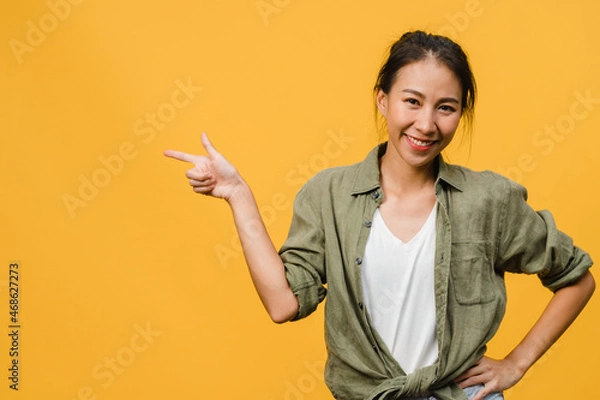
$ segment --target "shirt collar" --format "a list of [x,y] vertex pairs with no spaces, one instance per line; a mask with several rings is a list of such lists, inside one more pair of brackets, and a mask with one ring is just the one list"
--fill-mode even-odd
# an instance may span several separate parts
[[[367,193],[380,188],[380,177],[379,160],[385,153],[387,146],[387,141],[380,144],[371,151],[367,155],[363,162],[359,164],[352,189],[351,194],[355,195]],[[437,157],[438,167],[438,177],[437,181],[443,181],[462,192],[464,181],[464,176],[456,166],[446,163],[441,155]]]

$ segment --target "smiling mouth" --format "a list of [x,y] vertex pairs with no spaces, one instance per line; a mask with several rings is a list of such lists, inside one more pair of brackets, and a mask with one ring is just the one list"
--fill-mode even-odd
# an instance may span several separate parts
[[409,142],[410,143],[417,147],[425,149],[430,147],[436,142],[434,141],[425,141],[417,139],[411,136],[405,134],[406,137]]

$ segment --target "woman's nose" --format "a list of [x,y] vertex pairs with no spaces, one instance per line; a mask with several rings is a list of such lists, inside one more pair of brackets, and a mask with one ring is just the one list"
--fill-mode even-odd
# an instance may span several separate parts
[[433,114],[430,110],[422,109],[416,117],[414,124],[415,128],[419,131],[424,134],[429,134],[435,132],[436,126]]

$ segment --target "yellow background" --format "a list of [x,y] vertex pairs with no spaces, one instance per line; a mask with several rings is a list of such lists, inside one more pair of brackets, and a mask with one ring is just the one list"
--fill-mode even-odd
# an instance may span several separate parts
[[[322,308],[302,323],[272,325],[255,294],[235,237],[229,210],[224,202],[192,194],[184,175],[187,166],[161,155],[166,147],[201,153],[200,133],[207,130],[215,146],[235,164],[252,186],[276,246],[283,242],[290,222],[292,199],[306,177],[325,167],[358,162],[378,141],[373,115],[371,89],[387,46],[407,29],[424,29],[453,36],[469,51],[480,92],[470,156],[468,143],[449,152],[450,160],[474,168],[501,171],[528,186],[532,206],[552,210],[560,227],[575,238],[576,243],[599,260],[597,190],[599,166],[600,86],[598,50],[600,3],[593,1],[450,0],[442,2],[264,0],[155,2],[79,0],[24,0],[0,5],[0,79],[2,223],[0,254],[0,331],[8,331],[8,264],[20,262],[20,391],[8,390],[9,338],[4,332],[0,340],[1,399],[87,400],[92,399],[330,399],[321,374],[325,357]],[[598,398],[597,371],[600,303],[597,295],[582,315],[544,359],[505,397],[512,400]],[[550,296],[535,277],[509,276],[509,312],[490,348],[490,355],[501,358],[521,339]],[[151,114],[163,116],[159,131],[145,120]],[[81,189],[94,180],[104,187]],[[186,97],[180,86],[192,86]]]

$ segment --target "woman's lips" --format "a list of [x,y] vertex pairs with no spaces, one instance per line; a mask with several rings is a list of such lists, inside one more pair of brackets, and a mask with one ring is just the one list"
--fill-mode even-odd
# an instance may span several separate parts
[[407,139],[408,144],[413,148],[420,151],[424,151],[429,149],[430,148],[434,145],[435,141],[427,141],[421,140],[411,136],[404,134]]

